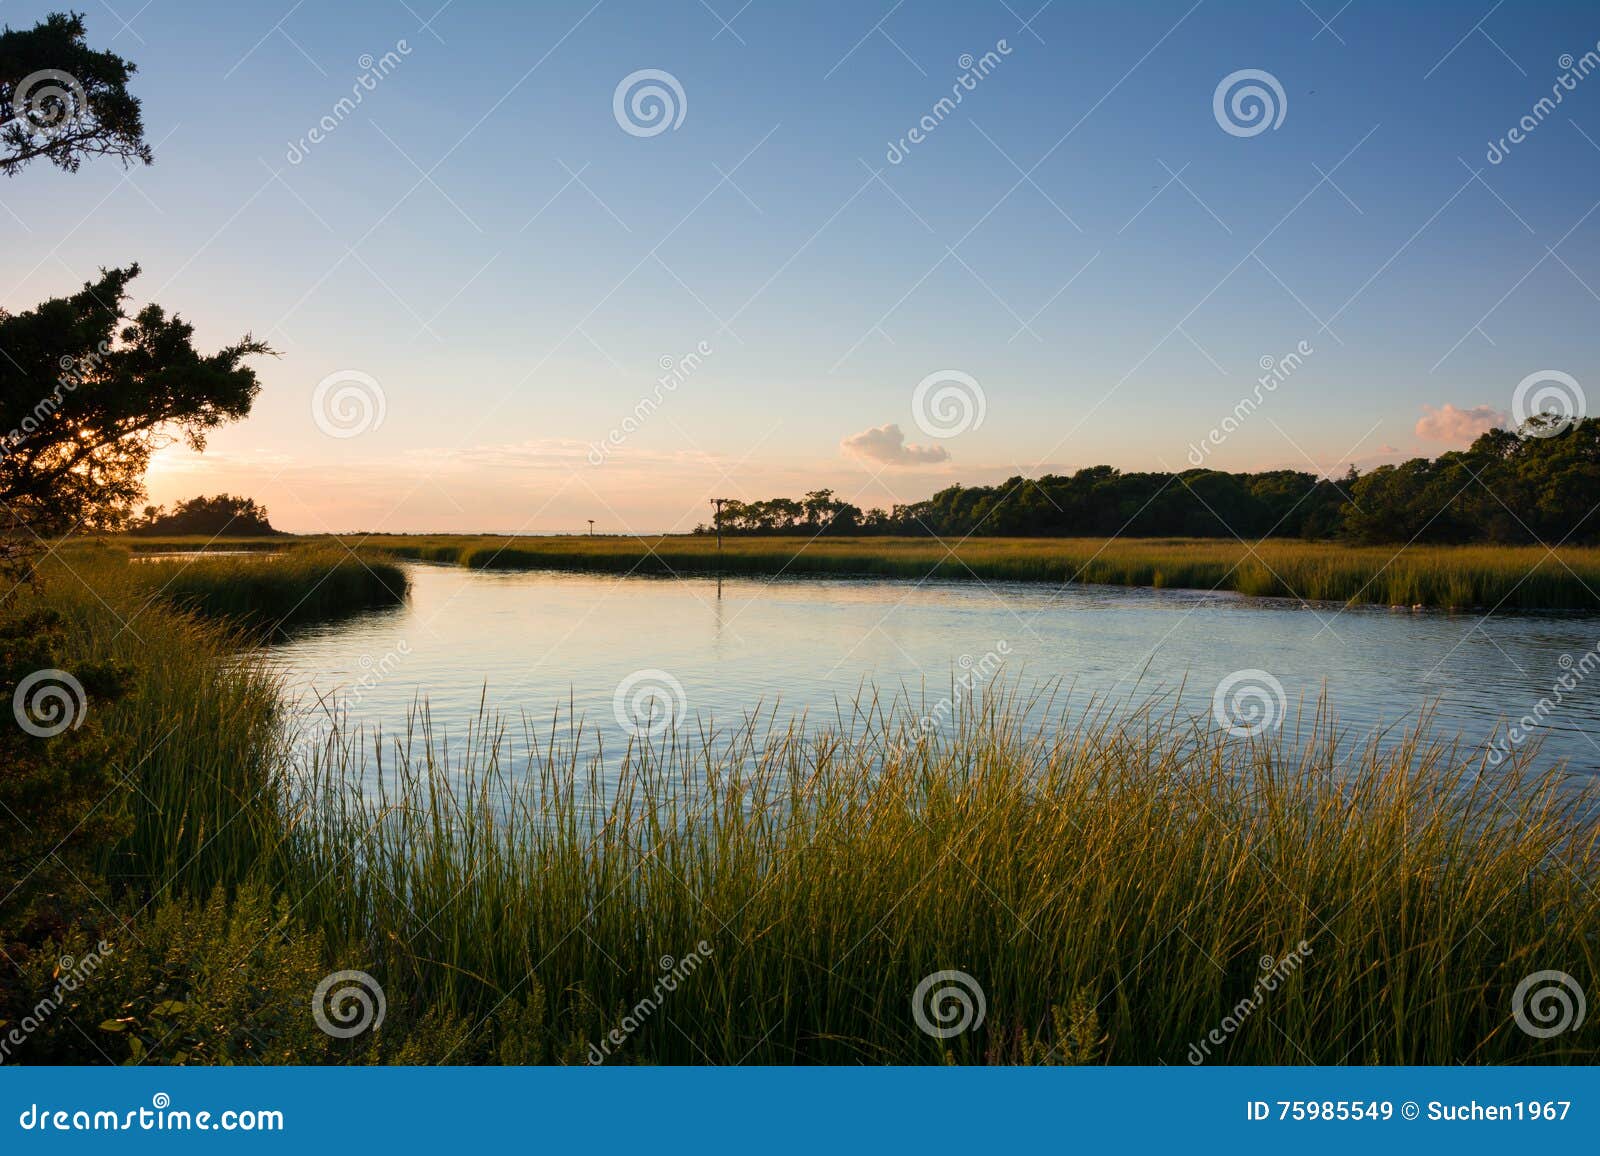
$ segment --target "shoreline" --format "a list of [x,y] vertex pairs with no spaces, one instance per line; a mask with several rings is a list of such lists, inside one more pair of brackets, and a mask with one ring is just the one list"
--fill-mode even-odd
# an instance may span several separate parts
[[1478,545],[1375,547],[1284,539],[1249,543],[1212,539],[984,538],[947,545],[931,538],[743,536],[726,538],[721,553],[707,535],[587,536],[375,535],[348,534],[233,538],[119,536],[105,540],[139,554],[175,550],[276,550],[337,545],[403,559],[497,570],[541,570],[675,576],[829,576],[845,578],[975,581],[1097,585],[1280,599],[1310,604],[1364,605],[1399,610],[1600,612],[1600,548]]

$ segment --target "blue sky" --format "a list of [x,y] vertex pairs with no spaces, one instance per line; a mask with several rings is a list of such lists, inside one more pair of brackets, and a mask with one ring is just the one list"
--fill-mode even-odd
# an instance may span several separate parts
[[[141,261],[135,295],[183,312],[211,345],[251,330],[276,346],[253,417],[214,436],[205,456],[167,451],[150,478],[156,501],[227,489],[257,496],[287,529],[528,531],[689,529],[712,494],[758,497],[828,486],[863,505],[915,499],[943,486],[1108,463],[1127,469],[1173,468],[1254,389],[1262,358],[1313,350],[1207,458],[1220,469],[1338,468],[1442,452],[1511,410],[1513,389],[1530,374],[1557,369],[1588,385],[1600,350],[1600,76],[1584,77],[1495,165],[1485,155],[1600,38],[1593,5],[1290,3],[774,3],[543,3],[211,4],[98,0],[86,10],[91,42],[133,58],[156,164],[128,173],[105,161],[71,175],[36,167],[0,185],[6,308],[70,290],[104,264]],[[1223,131],[1212,104],[1220,80],[1245,68],[1272,74],[1286,98],[1278,126],[1247,137]],[[613,113],[618,82],[644,68],[670,73],[684,92],[681,124],[648,137],[625,132]],[[982,390],[983,422],[947,438],[925,433],[912,402],[919,381],[957,370]],[[318,382],[348,370],[383,397],[382,424],[331,438],[313,410]],[[897,164],[885,154],[958,83],[964,53],[997,61]],[[662,359],[710,349],[672,390],[659,388]],[[335,109],[385,52],[395,62],[352,109]],[[4,0],[0,20],[27,26],[53,6]],[[887,424],[924,451],[893,457],[894,435],[840,441]],[[659,400],[633,430],[621,428],[643,397]],[[307,133],[326,117],[336,126],[306,148]]]

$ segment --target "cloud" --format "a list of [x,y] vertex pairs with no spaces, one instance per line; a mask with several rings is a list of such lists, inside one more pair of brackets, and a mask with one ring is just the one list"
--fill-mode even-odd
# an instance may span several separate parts
[[943,446],[924,446],[906,443],[904,434],[897,424],[892,423],[877,427],[873,427],[842,439],[841,448],[847,453],[860,458],[889,465],[904,466],[944,462],[951,456]]
[[1424,415],[1415,426],[1416,435],[1425,440],[1465,446],[1482,434],[1507,423],[1507,416],[1486,404],[1463,410],[1448,402],[1441,407],[1423,405]]

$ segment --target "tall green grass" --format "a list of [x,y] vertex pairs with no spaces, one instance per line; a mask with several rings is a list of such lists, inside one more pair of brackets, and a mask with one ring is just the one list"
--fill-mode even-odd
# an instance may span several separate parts
[[[74,657],[123,658],[139,671],[131,696],[96,708],[131,746],[133,832],[106,853],[106,871],[133,912],[166,898],[266,886],[323,950],[326,969],[364,968],[385,986],[389,1016],[382,1032],[335,1045],[329,1059],[353,1062],[394,1054],[385,1039],[424,1039],[401,1054],[425,1062],[582,1059],[625,1019],[638,1022],[606,1062],[724,1063],[1187,1062],[1212,1030],[1225,1030],[1208,1063],[1592,1062],[1600,1057],[1600,1027],[1538,1040],[1516,1027],[1512,993],[1527,974],[1563,970],[1592,992],[1600,967],[1600,797],[1524,748],[1495,768],[1421,724],[1405,738],[1352,750],[1322,717],[1291,721],[1271,739],[1236,740],[1163,707],[1114,714],[1088,707],[1048,720],[1051,704],[1013,691],[993,693],[920,742],[914,705],[866,698],[834,718],[792,723],[764,715],[611,750],[564,718],[512,732],[492,717],[448,743],[420,710],[408,734],[379,736],[325,718],[295,723],[266,669],[237,659],[241,636],[149,597],[139,566],[101,558],[84,584],[57,573],[42,596],[69,619]],[[925,976],[959,969],[983,990],[984,1022],[943,1041],[918,1029],[911,998]],[[1237,1014],[1264,969],[1296,952],[1301,963],[1248,1015]],[[664,966],[695,952],[702,966],[641,1015]],[[257,966],[248,951],[206,961],[212,974]]]
[[410,583],[403,568],[390,558],[373,552],[357,553],[336,545],[311,543],[270,555],[211,555],[201,550],[187,557],[139,558],[132,572],[148,590],[147,601],[159,598],[203,616],[220,618],[258,633],[277,633],[297,625],[334,619],[364,610],[399,605],[405,598]]
[[126,799],[135,820],[131,836],[107,851],[106,870],[111,877],[162,895],[172,888],[203,897],[213,885],[235,885],[283,851],[284,706],[276,683],[254,663],[239,663],[239,654],[270,634],[299,623],[337,617],[402,600],[409,584],[402,569],[383,557],[358,558],[339,548],[299,549],[268,559],[201,558],[130,562],[127,552],[114,547],[77,545],[43,562],[43,602],[64,614],[69,663],[115,660],[138,672],[129,702],[111,707],[116,733],[129,739],[130,766],[117,770],[138,785]]
[[[1039,703],[1001,694],[962,716],[951,734],[916,743],[909,706],[862,701],[850,716],[813,728],[750,719],[729,729],[632,747],[608,764],[580,755],[577,736],[526,735],[532,753],[516,761],[492,723],[473,736],[471,755],[451,751],[424,727],[385,753],[382,779],[358,737],[335,731],[311,758],[298,809],[321,818],[297,831],[304,892],[295,899],[325,932],[361,930],[351,947],[419,1008],[444,1005],[471,1026],[489,1025],[506,1000],[541,991],[548,1022],[598,1032],[649,993],[663,959],[710,945],[709,962],[630,1038],[621,1059],[673,1063],[1013,1062],[1068,1050],[1079,1062],[1178,1063],[1252,991],[1265,957],[1280,961],[1306,943],[1301,968],[1211,1056],[1230,1063],[1448,1063],[1600,1057],[1595,1033],[1537,1042],[1514,1026],[1511,993],[1525,974],[1553,968],[1592,978],[1600,964],[1596,799],[1521,760],[1491,771],[1470,754],[1418,731],[1394,746],[1340,753],[1325,722],[1312,721],[1299,738],[1244,744],[1168,713],[1027,726]],[[925,975],[965,971],[983,988],[988,1014],[981,1029],[941,1042],[917,1028],[911,997]]]
[[[510,537],[372,535],[342,538],[347,544],[404,558],[496,569],[560,569],[649,574],[823,574],[994,581],[1083,582],[1135,586],[1235,591],[1247,595],[1405,606],[1556,610],[1600,610],[1600,549],[1529,546],[1444,546],[1358,547],[1341,543],[1268,540],[1252,543],[1214,539],[1039,539],[977,538],[947,543],[927,538],[729,537],[719,557],[714,539],[697,535]],[[140,540],[139,549],[201,544],[192,539]]]
[[223,620],[203,620],[154,595],[151,574],[116,551],[102,550],[46,560],[42,594],[24,593],[24,600],[38,599],[64,616],[66,631],[62,663],[69,672],[80,663],[114,660],[136,672],[126,699],[112,704],[88,703],[115,735],[127,739],[126,765],[113,768],[130,786],[122,801],[133,817],[132,831],[119,844],[105,848],[104,872],[112,883],[146,899],[175,893],[204,896],[213,886],[233,886],[257,870],[269,870],[283,844],[284,707],[276,685],[257,665],[238,662],[239,652],[254,640]]

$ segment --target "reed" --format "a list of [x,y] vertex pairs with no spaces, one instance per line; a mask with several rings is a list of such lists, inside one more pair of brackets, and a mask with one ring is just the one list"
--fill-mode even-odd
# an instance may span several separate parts
[[114,768],[130,787],[119,800],[132,813],[132,830],[121,842],[105,849],[103,872],[116,889],[149,898],[170,894],[204,895],[215,885],[233,886],[256,870],[268,868],[282,842],[283,706],[275,683],[255,663],[238,661],[254,639],[228,623],[187,614],[154,593],[151,574],[116,550],[98,549],[46,560],[43,590],[23,593],[24,602],[37,600],[62,614],[66,627],[62,664],[69,672],[81,663],[115,661],[134,671],[134,682],[122,702],[86,704],[125,745],[125,765]]
[[274,634],[298,625],[343,617],[360,611],[397,605],[403,601],[410,583],[402,567],[387,557],[373,553],[356,553],[335,545],[307,544],[275,554],[210,556],[201,551],[187,558],[141,559],[134,570],[152,598],[161,598],[199,615],[223,619],[258,633]]
[[[759,711],[718,729],[689,728],[613,750],[563,715],[538,724],[486,716],[448,743],[420,705],[406,734],[379,735],[290,708],[265,666],[238,658],[244,637],[150,597],[141,566],[103,555],[77,561],[81,583],[58,573],[41,596],[68,618],[74,658],[121,658],[138,671],[132,694],[97,709],[130,746],[132,833],[105,854],[115,907],[138,914],[167,899],[265,891],[282,901],[273,937],[299,926],[327,969],[362,968],[380,979],[389,1005],[383,1031],[298,1056],[333,1061],[759,1063],[1309,1063],[1591,1062],[1600,1057],[1594,1026],[1540,1040],[1516,1026],[1513,995],[1525,975],[1562,970],[1587,985],[1600,970],[1600,796],[1525,746],[1496,767],[1419,721],[1412,733],[1352,749],[1323,714],[1290,720],[1273,736],[1240,741],[1162,705],[1116,710],[1004,685],[964,707],[942,731],[917,737],[925,704],[865,697],[829,718],[787,720]],[[984,994],[984,1021],[944,1040],[919,1029],[911,1000],[925,976],[964,971]],[[262,938],[250,934],[236,959],[204,959],[207,974],[251,974]],[[656,985],[692,957],[697,966],[663,995]],[[1263,996],[1266,957],[1280,978]]]
[[[1325,719],[1309,719],[1298,736],[1244,744],[1165,711],[1071,713],[1040,729],[1040,702],[1011,690],[961,714],[949,733],[916,742],[911,704],[864,700],[824,725],[752,717],[726,731],[678,734],[606,759],[582,756],[578,730],[528,728],[516,744],[490,719],[453,752],[425,724],[388,746],[334,728],[310,756],[299,810],[322,818],[299,831],[303,881],[332,879],[295,896],[310,920],[330,935],[361,928],[349,948],[417,1008],[447,1006],[479,1040],[510,1000],[541,992],[554,1055],[570,1039],[597,1041],[651,992],[665,959],[700,952],[705,962],[606,1059],[679,1063],[897,1063],[1058,1061],[1184,1063],[1226,1019],[1243,1021],[1200,1058],[1231,1063],[1436,1063],[1595,1058],[1593,1036],[1537,1041],[1513,1025],[1512,992],[1526,973],[1553,968],[1591,977],[1600,961],[1596,797],[1522,759],[1495,769],[1421,728],[1394,744],[1341,752]],[[924,976],[962,970],[982,989],[988,1011],[982,1028],[942,1041],[918,1029],[911,1000]],[[1252,1015],[1236,1014],[1263,976],[1262,959],[1299,964]]]
[[[1501,545],[1361,547],[1341,543],[1270,539],[1252,543],[1214,539],[1082,539],[976,538],[950,543],[928,538],[849,537],[729,537],[719,557],[714,539],[701,535],[516,537],[352,535],[336,540],[355,547],[408,559],[496,569],[558,569],[651,574],[823,574],[920,579],[1085,583],[1230,591],[1247,595],[1349,603],[1469,609],[1600,610],[1600,548]],[[138,548],[181,548],[188,540],[140,540]],[[282,539],[264,539],[240,545],[281,545]]]

